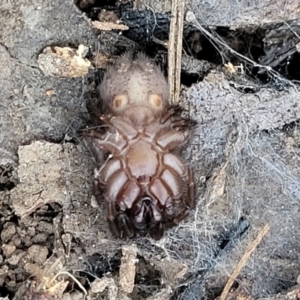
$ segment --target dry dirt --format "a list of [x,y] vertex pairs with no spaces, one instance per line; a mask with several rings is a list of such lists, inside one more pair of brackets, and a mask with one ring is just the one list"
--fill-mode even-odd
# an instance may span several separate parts
[[[96,163],[92,155],[82,142],[79,131],[90,123],[86,107],[88,101],[97,96],[96,88],[106,63],[130,47],[139,50],[144,48],[116,32],[101,32],[92,26],[92,21],[70,0],[37,1],[24,0],[20,1],[3,1],[0,5],[0,240],[0,299],[62,299],[66,300],[93,299],[214,299],[220,295],[230,275],[251,243],[267,223],[271,228],[240,272],[227,299],[270,299],[278,293],[283,293],[275,299],[297,299],[299,293],[300,257],[299,220],[300,182],[300,133],[299,129],[300,111],[300,87],[297,82],[286,79],[274,71],[268,70],[277,85],[258,83],[250,79],[241,68],[234,68],[233,75],[228,68],[218,68],[211,63],[200,76],[205,78],[182,88],[180,104],[198,124],[187,147],[182,150],[182,155],[194,169],[197,189],[197,207],[183,223],[167,232],[159,242],[147,237],[122,240],[114,238],[108,228],[104,204],[98,203],[92,193],[93,171]],[[237,25],[227,18],[222,25]],[[85,8],[91,1],[79,1]],[[90,58],[85,52],[93,53]]]

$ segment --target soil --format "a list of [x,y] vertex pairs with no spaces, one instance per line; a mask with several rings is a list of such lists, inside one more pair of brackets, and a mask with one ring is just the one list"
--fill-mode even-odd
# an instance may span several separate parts
[[[299,293],[300,253],[299,231],[300,171],[300,105],[298,38],[300,31],[298,11],[293,2],[286,2],[283,15],[279,14],[271,0],[268,5],[259,5],[259,14],[254,14],[255,6],[246,8],[239,4],[229,14],[219,13],[222,8],[219,4],[212,17],[207,3],[199,1],[203,8],[200,14],[195,1],[187,1],[187,10],[194,13],[196,19],[187,19],[184,31],[184,52],[182,64],[182,90],[180,103],[185,113],[198,123],[186,148],[181,149],[181,155],[193,167],[197,190],[197,208],[178,226],[167,231],[161,240],[155,241],[146,236],[125,240],[115,238],[109,230],[106,218],[106,207],[93,196],[93,169],[99,163],[81,140],[82,130],[94,123],[86,107],[98,97],[97,87],[107,66],[119,55],[129,49],[146,52],[166,71],[167,46],[170,15],[169,0],[163,5],[158,1],[100,1],[94,0],[38,1],[3,1],[0,5],[0,235],[0,299],[65,299],[215,299],[220,296],[230,275],[263,226],[270,224],[269,231],[240,272],[227,299],[273,299],[277,293],[277,299],[295,299]],[[230,6],[224,3],[224,9]]]

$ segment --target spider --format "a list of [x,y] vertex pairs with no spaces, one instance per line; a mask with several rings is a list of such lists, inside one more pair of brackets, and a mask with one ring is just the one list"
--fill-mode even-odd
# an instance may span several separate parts
[[[191,169],[174,151],[185,143],[189,137],[189,132],[186,120],[178,116],[176,107],[171,107],[168,103],[168,84],[160,69],[145,56],[141,53],[134,59],[130,53],[126,53],[106,72],[100,87],[100,96],[108,108],[106,113],[98,116],[105,131],[89,130],[87,134],[93,146],[100,149],[109,154],[108,160],[101,166],[95,169],[95,185],[97,191],[99,186],[104,186],[105,192],[103,196],[108,210],[107,217],[113,233],[119,237],[131,237],[138,232],[149,232],[151,237],[159,240],[163,235],[164,229],[177,224],[188,215],[189,210],[195,207],[194,181]],[[178,212],[180,206],[184,207]]]

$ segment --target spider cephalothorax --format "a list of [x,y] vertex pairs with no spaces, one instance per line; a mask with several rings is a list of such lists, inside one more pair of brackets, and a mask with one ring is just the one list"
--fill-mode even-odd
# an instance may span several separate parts
[[[97,168],[95,173],[96,185],[101,184],[105,189],[104,197],[108,210],[108,219],[113,232],[118,236],[133,236],[135,232],[150,232],[151,237],[158,238],[162,237],[164,226],[176,224],[186,216],[189,209],[194,207],[194,184],[191,170],[173,151],[186,142],[189,134],[186,120],[176,116],[176,109],[168,105],[168,87],[166,79],[158,67],[142,54],[133,59],[131,54],[126,54],[118,59],[115,65],[107,71],[100,86],[100,95],[108,108],[108,113],[99,116],[105,131],[88,130],[88,134],[94,146],[110,154],[105,164]],[[179,206],[183,207],[182,212],[177,211]]]

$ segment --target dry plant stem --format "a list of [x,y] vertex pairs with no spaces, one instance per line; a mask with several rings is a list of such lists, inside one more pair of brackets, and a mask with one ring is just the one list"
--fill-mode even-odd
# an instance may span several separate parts
[[183,28],[183,24],[185,1],[183,0],[173,0],[172,3],[171,21],[170,28],[168,56],[168,68],[169,88],[170,100],[171,104],[178,104],[179,100],[180,86],[181,60],[182,54],[182,44]]
[[252,254],[257,247],[260,243],[262,239],[270,229],[270,225],[268,224],[267,223],[259,233],[256,238],[249,246],[237,265],[233,271],[227,283],[224,288],[220,297],[220,300],[225,300],[234,282],[240,273],[242,269],[246,264]]
[[51,281],[52,282],[59,276],[63,274],[67,275],[73,279],[74,281],[75,282],[76,282],[79,287],[83,292],[85,296],[84,295],[84,299],[86,299],[87,293],[86,289],[83,286],[70,272],[66,271],[59,271],[53,278]]

